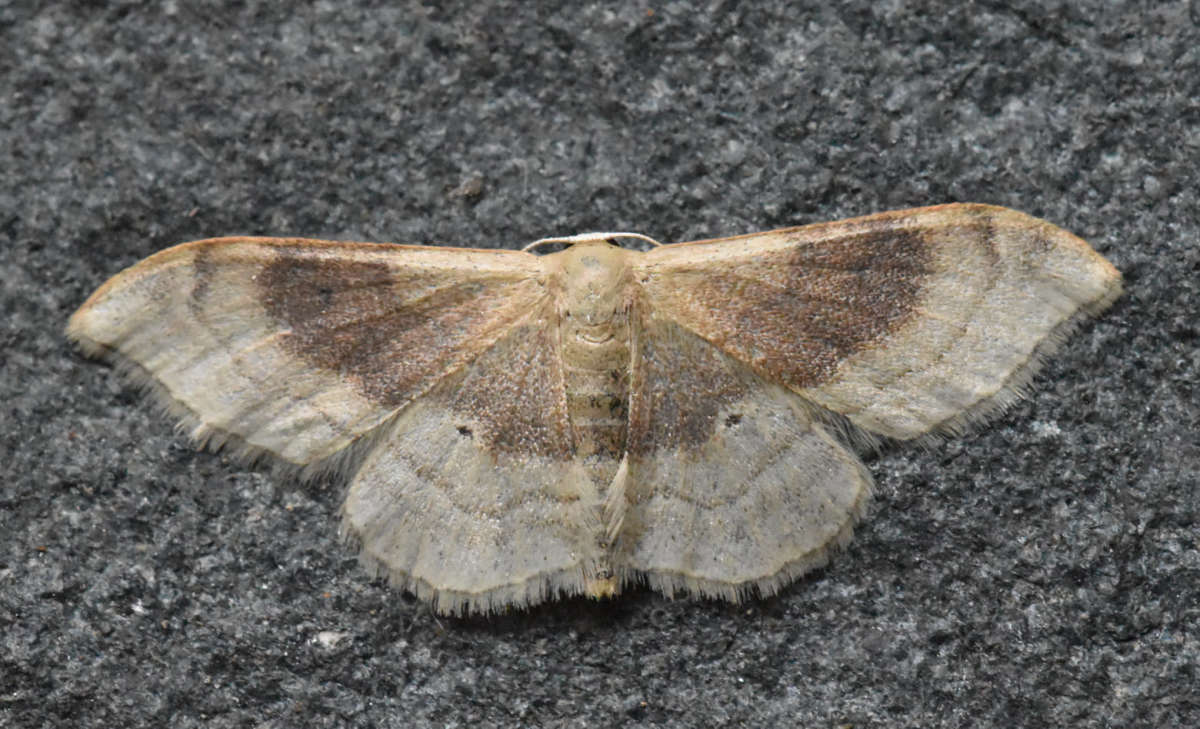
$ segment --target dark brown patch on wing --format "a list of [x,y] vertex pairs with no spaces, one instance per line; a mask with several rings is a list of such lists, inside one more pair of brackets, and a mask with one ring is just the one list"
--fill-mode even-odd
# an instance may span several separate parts
[[666,293],[675,317],[765,376],[796,388],[813,387],[829,378],[843,358],[875,344],[904,325],[915,312],[924,280],[931,272],[932,252],[930,243],[919,229],[898,227],[890,222],[860,225],[841,237],[760,255],[744,265],[721,270],[701,266],[690,272],[685,266],[670,274],[670,285],[687,293]]
[[473,354],[489,344],[481,338],[515,320],[533,301],[526,298],[524,307],[513,306],[519,282],[456,279],[446,273],[410,272],[378,262],[323,255],[302,246],[280,246],[273,250],[277,258],[255,277],[266,312],[289,330],[280,345],[291,354],[315,366],[339,373],[365,398],[388,408],[403,404],[466,359],[464,349]]
[[519,456],[531,455],[568,461],[574,455],[574,446],[568,413],[561,358],[555,331],[544,318],[535,318],[527,323],[515,327],[471,364],[461,379],[448,390],[449,406],[453,411],[476,424],[477,428],[467,428],[467,433],[494,451]]
[[202,318],[203,304],[210,292],[211,282],[216,270],[213,263],[210,248],[200,247],[195,249],[192,262],[194,270],[194,280],[188,301],[189,310],[198,318]]
[[647,455],[659,449],[696,449],[710,439],[718,425],[718,416],[723,408],[744,398],[747,385],[735,362],[711,344],[672,322],[656,318],[647,312],[637,333],[629,406],[628,452],[634,457]]

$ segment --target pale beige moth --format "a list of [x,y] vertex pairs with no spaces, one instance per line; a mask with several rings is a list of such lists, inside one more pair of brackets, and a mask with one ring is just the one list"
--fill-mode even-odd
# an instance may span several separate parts
[[251,457],[268,455],[306,475],[332,471],[350,478],[341,527],[371,569],[447,613],[490,612],[570,595],[611,596],[632,585],[734,600],[769,594],[827,560],[830,549],[846,542],[870,497],[872,478],[853,450],[881,439],[905,441],[955,433],[1019,398],[1044,355],[1083,320],[1108,306],[1122,291],[1119,272],[1083,241],[1058,227],[1012,210],[975,204],[954,204],[637,251],[619,247],[611,234],[573,236],[555,253],[336,242],[288,238],[222,238],[182,244],[149,257],[110,279],[71,317],[67,333],[89,354],[107,357],[157,396],[195,440]]

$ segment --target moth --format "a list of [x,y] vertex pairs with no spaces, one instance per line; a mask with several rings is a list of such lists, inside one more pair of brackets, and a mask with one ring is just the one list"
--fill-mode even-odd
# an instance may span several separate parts
[[307,476],[331,471],[349,477],[341,530],[370,569],[446,613],[486,613],[571,595],[609,597],[639,583],[671,596],[687,593],[735,601],[772,592],[826,561],[831,549],[847,542],[869,499],[873,481],[854,449],[878,441],[926,439],[956,433],[1018,399],[1046,354],[1083,320],[1107,307],[1121,292],[1121,274],[1082,240],[1049,223],[1006,208],[954,203],[740,236],[628,250],[613,242],[626,234],[590,234],[546,241],[566,244],[555,253],[335,242],[290,238],[221,238],[182,244],[151,256],[108,280],[71,318],[66,332],[86,353],[107,358],[157,397],[195,440],[251,458],[267,455]]

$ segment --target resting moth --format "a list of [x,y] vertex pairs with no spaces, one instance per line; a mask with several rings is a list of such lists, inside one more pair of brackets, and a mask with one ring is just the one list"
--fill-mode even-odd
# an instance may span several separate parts
[[1048,349],[1121,294],[1121,274],[1082,240],[1053,225],[1005,208],[956,203],[734,237],[628,250],[613,244],[614,233],[572,236],[563,250],[549,254],[273,238],[222,238],[183,244],[153,255],[107,281],[71,318],[67,333],[89,354],[106,356],[155,393],[195,439],[249,456],[269,455],[308,474],[332,469],[350,476],[342,527],[372,569],[448,613],[487,612],[573,594],[608,596],[639,582],[669,595],[685,592],[734,600],[775,590],[826,560],[830,549],[847,541],[870,496],[871,476],[845,441],[909,440],[957,432],[1017,399]]

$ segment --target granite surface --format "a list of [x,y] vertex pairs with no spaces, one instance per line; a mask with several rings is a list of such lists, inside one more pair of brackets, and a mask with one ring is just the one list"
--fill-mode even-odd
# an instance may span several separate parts
[[[0,3],[0,727],[836,727],[1200,726],[1200,554],[1197,543],[1200,466],[1200,2],[1067,2],[419,3],[319,2],[300,6],[252,1],[233,3]],[[106,278],[152,252],[188,239],[244,234],[513,247],[546,235],[625,228],[670,241],[719,236],[948,201],[994,202],[1044,217],[1085,237],[1124,272],[1127,292],[1108,313],[1070,339],[1037,380],[1035,394],[975,433],[928,448],[891,448],[869,459],[878,497],[850,548],[776,597],[737,606],[636,592],[612,602],[569,601],[486,620],[448,619],[366,575],[336,536],[341,483],[300,484],[193,447],[108,367],[82,358],[61,336],[66,317]]]

